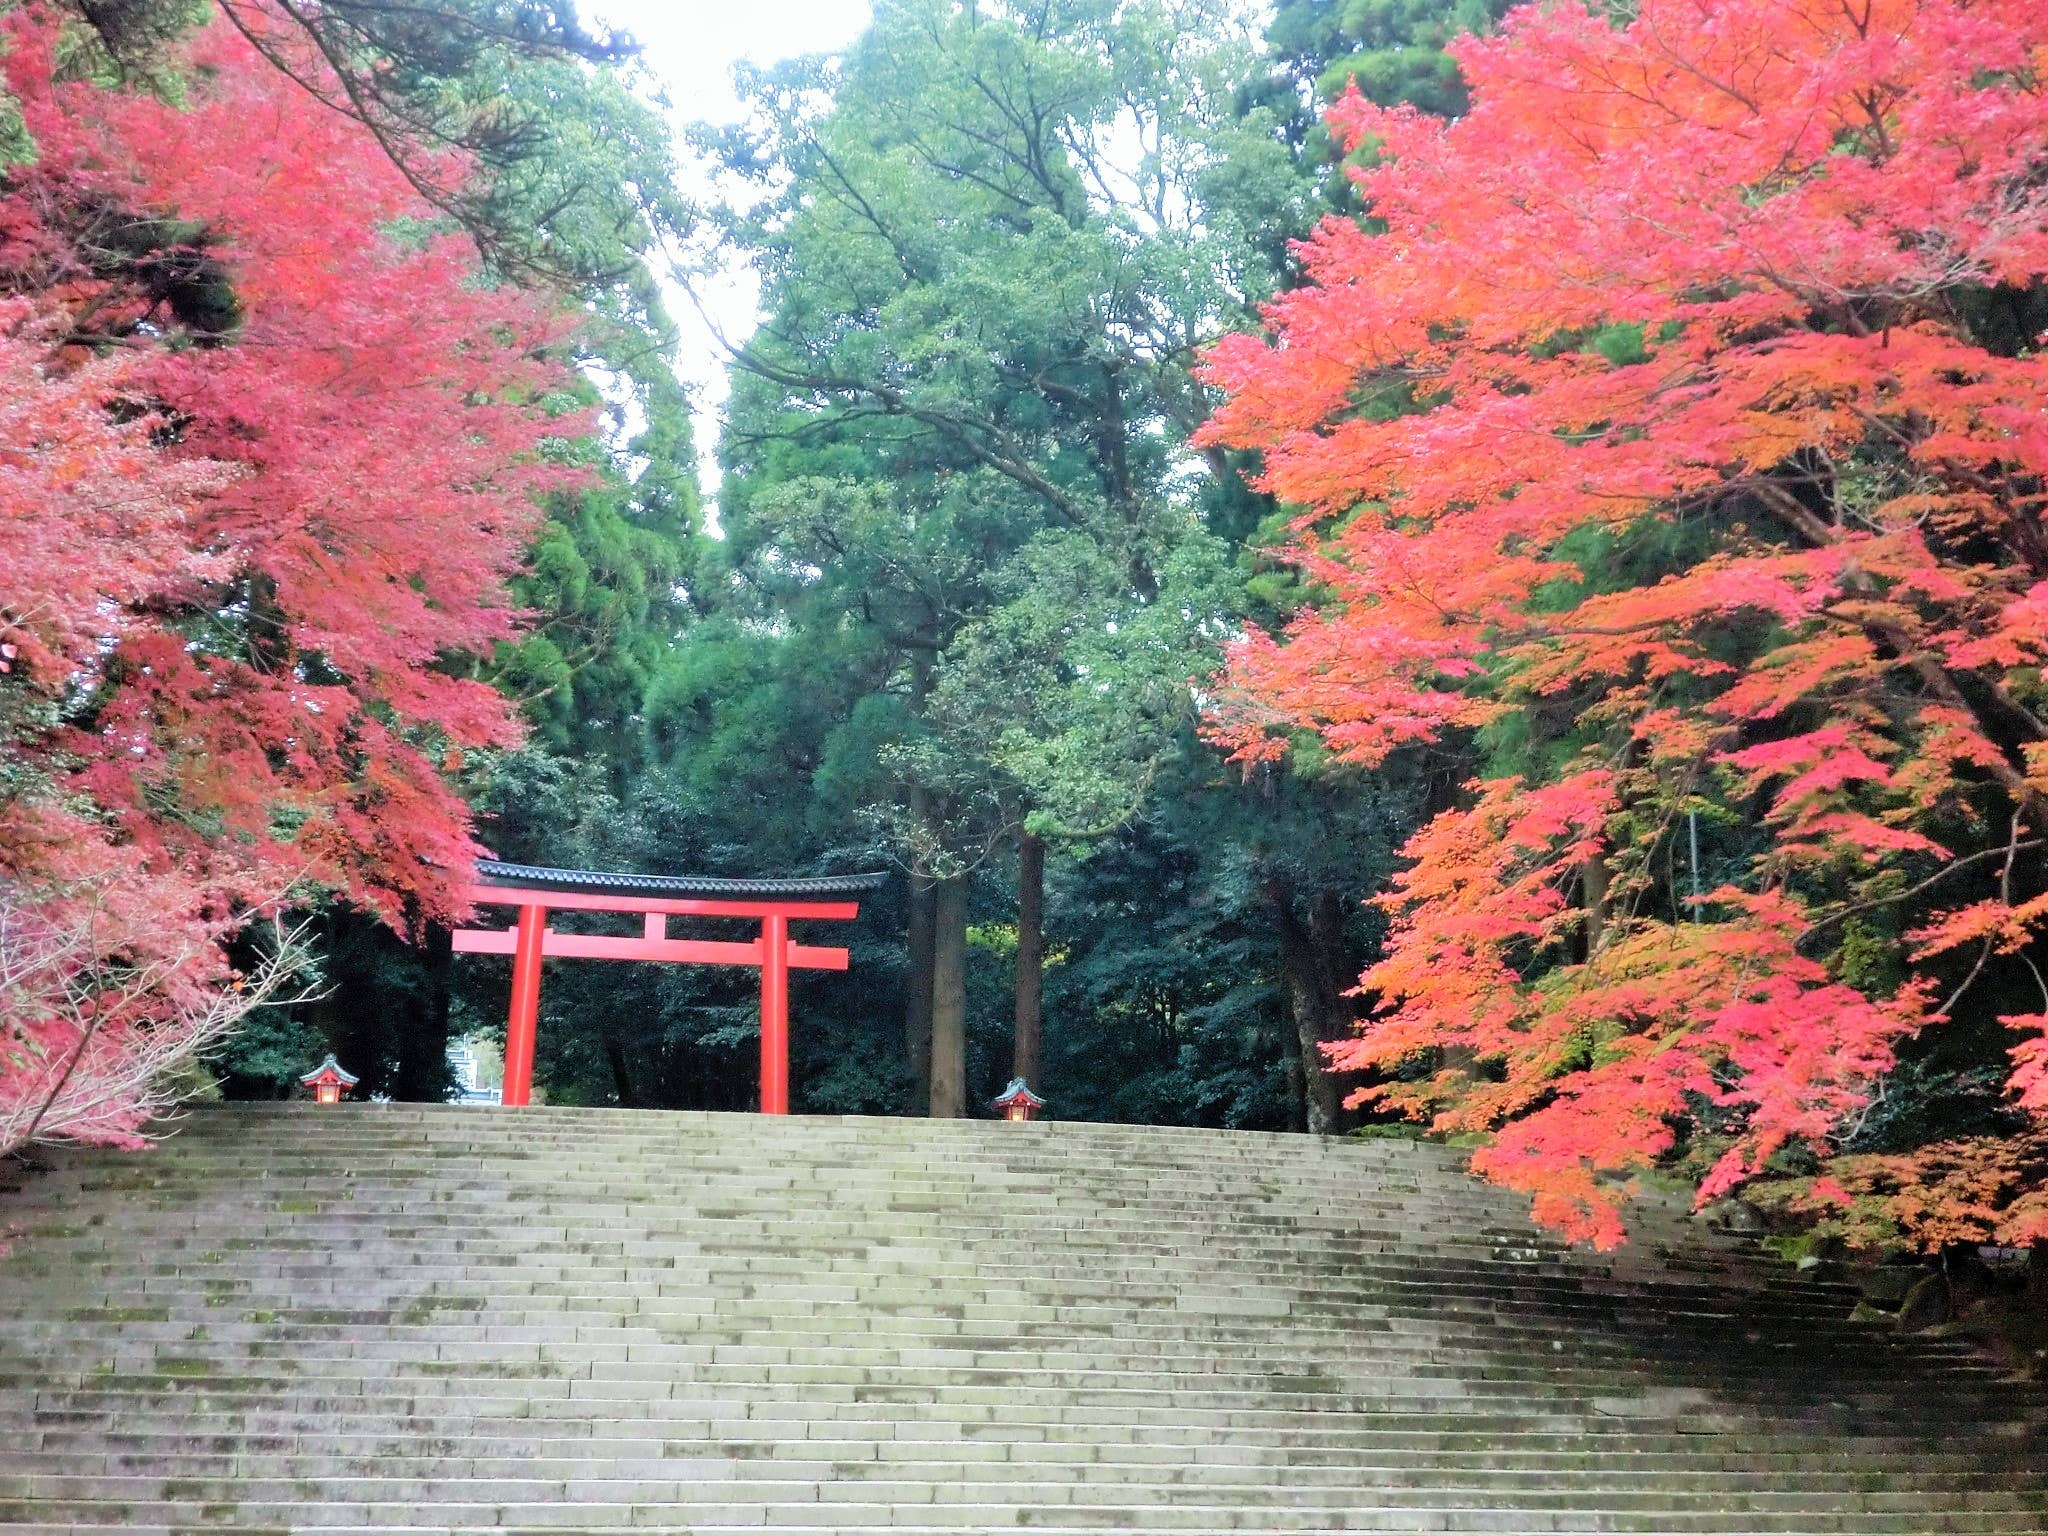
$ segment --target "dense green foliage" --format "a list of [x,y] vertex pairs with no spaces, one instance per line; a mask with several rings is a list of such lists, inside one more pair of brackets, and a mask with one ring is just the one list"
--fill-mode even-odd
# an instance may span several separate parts
[[[1227,8],[1094,3],[1020,16],[931,4],[891,4],[845,60],[806,60],[750,80],[751,118],[711,143],[732,178],[721,243],[760,272],[768,321],[738,361],[721,490],[729,578],[715,644],[727,681],[691,666],[698,707],[656,719],[686,754],[722,761],[768,717],[801,736],[769,760],[812,767],[810,824],[866,831],[876,857],[906,872],[913,904],[928,880],[971,884],[966,903],[935,902],[934,953],[905,960],[933,974],[937,1113],[983,1098],[1028,1057],[1002,1048],[1000,982],[1033,970],[1012,927],[1022,839],[1050,846],[1045,1087],[1071,1112],[1287,1124],[1291,1029],[1273,912],[1295,906],[1286,872],[1265,866],[1263,808],[1194,740],[1194,691],[1252,596],[1232,546],[1272,513],[1247,503],[1234,474],[1185,447],[1208,402],[1192,375],[1199,351],[1285,281],[1284,237],[1312,222],[1316,180],[1288,140],[1287,119],[1245,89],[1273,69]],[[968,1018],[965,1085],[944,1082],[948,1035]],[[923,1073],[927,1030],[913,986],[904,1052]],[[1246,871],[1220,905],[1204,887],[1217,859]]]

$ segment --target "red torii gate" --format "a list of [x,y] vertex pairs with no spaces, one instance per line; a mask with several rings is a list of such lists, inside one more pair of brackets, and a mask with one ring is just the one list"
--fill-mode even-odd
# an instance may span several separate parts
[[[788,1114],[788,978],[790,969],[846,970],[848,950],[800,945],[788,938],[791,919],[849,920],[858,915],[858,902],[847,898],[872,893],[887,878],[880,874],[756,880],[685,876],[651,876],[559,869],[481,859],[464,897],[472,904],[514,906],[519,913],[512,929],[455,929],[452,948],[458,953],[511,955],[514,961],[501,1102],[508,1106],[529,1105],[542,963],[545,958],[627,959],[758,966],[761,970],[761,1113]],[[551,909],[645,914],[641,937],[563,934],[546,927]],[[666,925],[671,916],[759,919],[760,937],[749,942],[669,938]]]

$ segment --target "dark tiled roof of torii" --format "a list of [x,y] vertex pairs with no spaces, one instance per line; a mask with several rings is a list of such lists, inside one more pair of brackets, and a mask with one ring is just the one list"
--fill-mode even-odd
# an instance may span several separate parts
[[662,876],[552,868],[481,859],[475,864],[479,884],[527,890],[640,896],[770,898],[827,898],[855,896],[877,891],[889,877],[881,872],[782,879],[756,879],[684,875]]

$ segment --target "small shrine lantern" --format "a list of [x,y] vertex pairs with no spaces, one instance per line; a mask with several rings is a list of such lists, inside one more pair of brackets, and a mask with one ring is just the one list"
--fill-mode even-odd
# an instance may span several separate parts
[[334,1104],[339,1102],[344,1091],[356,1084],[360,1079],[339,1066],[334,1055],[330,1051],[317,1069],[301,1077],[300,1082],[313,1090],[316,1102],[323,1104]]
[[1022,1077],[1012,1079],[1003,1093],[991,1102],[991,1108],[1000,1112],[1006,1120],[1014,1122],[1027,1122],[1032,1120],[1038,1110],[1044,1107],[1046,1101],[1032,1092]]

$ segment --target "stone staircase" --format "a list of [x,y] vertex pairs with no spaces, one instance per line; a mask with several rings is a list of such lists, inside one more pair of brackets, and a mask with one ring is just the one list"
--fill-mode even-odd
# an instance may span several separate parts
[[0,1263],[0,1531],[759,1531],[1251,1531],[2048,1533],[2043,1399],[1958,1343],[1847,1324],[1851,1296],[1702,1239],[1676,1211],[1656,1213],[1619,1257],[1574,1255],[1527,1227],[1519,1200],[1468,1181],[1437,1147],[1131,1127],[397,1106],[201,1110],[149,1155],[68,1153],[0,1199],[14,1251]]

